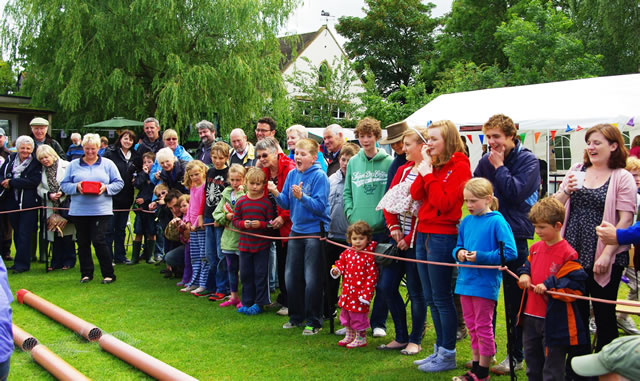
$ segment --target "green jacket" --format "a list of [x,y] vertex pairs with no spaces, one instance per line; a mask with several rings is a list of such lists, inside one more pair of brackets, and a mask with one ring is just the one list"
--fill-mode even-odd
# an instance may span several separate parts
[[386,187],[388,169],[393,160],[384,150],[378,149],[377,154],[370,160],[364,155],[364,150],[360,150],[356,155],[349,160],[346,171],[344,193],[344,208],[347,219],[350,225],[359,220],[367,222],[372,228],[374,233],[378,233],[385,230],[385,221],[382,209],[376,212],[376,206],[384,195]]
[[229,230],[228,227],[232,227],[231,220],[226,220],[226,215],[225,206],[232,211],[235,209],[235,205],[238,199],[246,193],[243,191],[237,191],[235,197],[235,202],[232,202],[231,195],[233,189],[230,185],[223,190],[221,199],[213,213],[213,220],[225,228],[220,242],[221,250],[235,252],[238,248],[239,233]]

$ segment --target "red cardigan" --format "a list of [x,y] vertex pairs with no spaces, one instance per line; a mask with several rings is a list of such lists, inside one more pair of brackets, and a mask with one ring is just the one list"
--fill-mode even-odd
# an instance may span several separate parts
[[[277,178],[278,182],[277,187],[278,191],[282,192],[288,173],[295,168],[295,163],[285,155],[282,153],[278,153],[278,165]],[[290,211],[283,209],[278,206],[277,209],[277,217],[279,216],[284,219],[284,223],[279,230],[280,236],[283,237],[288,237],[290,233],[292,225],[290,218]],[[261,168],[265,174],[268,181],[271,177],[270,168]],[[268,196],[268,191],[266,183],[265,186],[265,196]]]
[[[414,161],[410,161],[399,167],[389,187],[389,189],[402,182],[409,174],[414,165]],[[384,215],[387,226],[390,231],[398,230],[402,228],[399,225],[398,215],[390,213],[385,210],[383,210]],[[408,235],[406,235],[403,239],[408,246],[413,248],[413,244],[416,232],[415,225],[416,219],[412,215],[411,224],[412,227]],[[416,176],[416,180],[420,175]]]
[[469,159],[462,152],[456,152],[446,164],[439,168],[434,168],[433,173],[417,177],[411,187],[411,195],[414,200],[423,200],[418,217],[418,231],[422,233],[445,234],[458,234],[457,225],[462,214],[463,194],[464,184],[472,177]]

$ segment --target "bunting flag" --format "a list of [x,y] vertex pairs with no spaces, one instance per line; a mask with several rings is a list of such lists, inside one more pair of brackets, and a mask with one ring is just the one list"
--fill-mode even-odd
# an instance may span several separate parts
[[467,139],[468,139],[470,144],[474,144],[473,143],[472,135],[467,135]]
[[520,136],[521,142],[524,144],[526,136],[526,133],[521,133]]
[[479,138],[482,145],[483,144],[484,136],[483,134],[479,134]]
[[557,130],[552,130],[551,132],[551,136],[552,140],[555,139],[555,135],[556,137]]
[[612,123],[613,126],[618,127],[618,123]]
[[635,126],[634,123],[634,118],[632,117],[626,124],[626,125],[634,127],[632,126]]
[[541,132],[535,132],[534,134],[535,144],[537,144],[540,136],[541,136]]
[[567,128],[566,128],[565,132],[570,132],[574,131],[573,128],[572,130],[569,124],[567,124]]
[[578,125],[576,129],[576,131],[580,131],[584,129],[584,128],[579,125]]
[[426,127],[428,127],[433,123],[431,122],[433,121],[429,120],[426,125]]

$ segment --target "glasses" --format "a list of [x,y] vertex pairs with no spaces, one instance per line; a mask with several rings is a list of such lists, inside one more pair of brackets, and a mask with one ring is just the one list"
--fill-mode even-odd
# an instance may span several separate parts
[[256,131],[255,129],[256,133],[269,133],[272,131],[269,129],[270,130],[266,129],[256,129]]
[[176,141],[179,139],[176,137],[170,137],[165,139],[167,141]]
[[256,155],[258,159],[265,159],[269,157],[269,154],[268,153],[264,153],[260,155]]

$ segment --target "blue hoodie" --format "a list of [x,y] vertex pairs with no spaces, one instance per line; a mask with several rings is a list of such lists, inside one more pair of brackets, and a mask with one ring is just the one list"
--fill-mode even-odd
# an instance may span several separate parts
[[[457,252],[462,249],[469,251],[476,251],[476,262],[464,262],[464,264],[483,265],[500,265],[500,256],[499,241],[504,242],[504,254],[506,263],[517,258],[515,240],[510,226],[500,212],[494,211],[479,216],[469,215],[460,224],[457,245],[452,254],[457,262]],[[459,267],[455,293],[460,295],[475,296],[497,301],[502,277],[501,271],[494,269]]]
[[[319,233],[320,229],[319,222],[322,222],[327,232],[330,220],[329,191],[330,189],[328,177],[317,162],[304,172],[297,170],[291,170],[288,174],[284,185],[282,191],[276,199],[276,201],[281,208],[290,210],[290,218],[292,222],[292,231],[301,234]],[[302,183],[303,195],[300,201],[293,196],[292,185]]]

